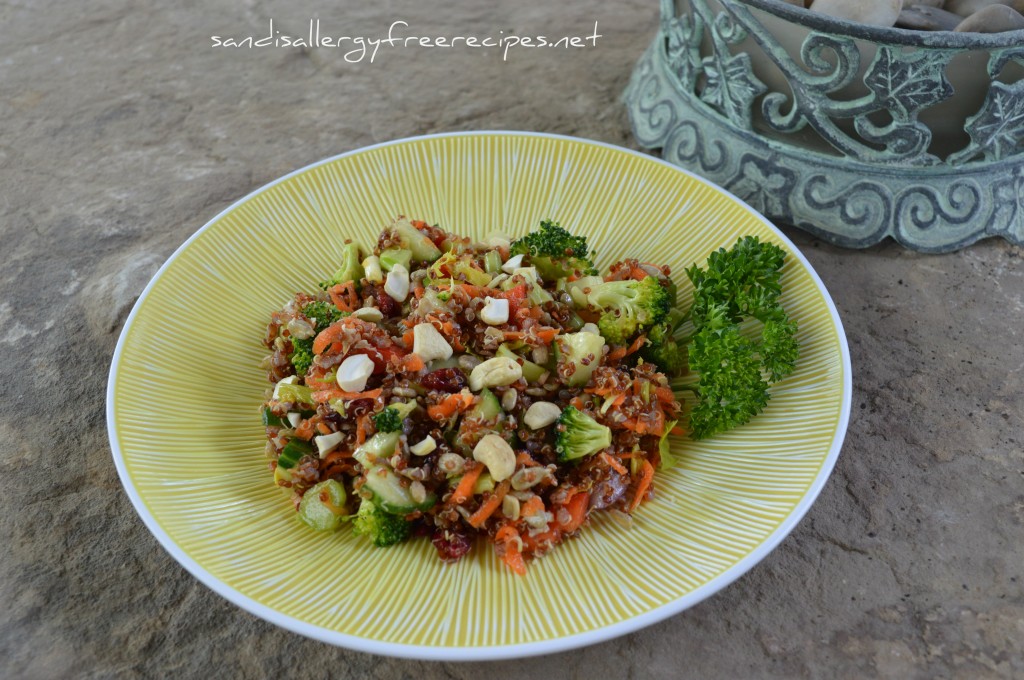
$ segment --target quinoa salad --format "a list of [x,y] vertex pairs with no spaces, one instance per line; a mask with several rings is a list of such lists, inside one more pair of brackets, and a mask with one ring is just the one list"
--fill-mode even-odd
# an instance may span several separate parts
[[338,271],[314,291],[298,293],[271,316],[264,343],[271,352],[262,363],[271,384],[261,410],[274,483],[290,496],[300,520],[316,531],[352,530],[380,548],[411,540],[430,540],[443,561],[457,561],[481,541],[490,542],[499,561],[519,575],[530,562],[586,528],[594,514],[605,513],[628,529],[632,517],[654,494],[658,472],[677,464],[667,437],[705,438],[743,424],[767,406],[770,385],[792,371],[797,357],[796,326],[779,304],[783,250],[749,236],[708,256],[707,266],[686,269],[693,296],[681,305],[669,267],[625,258],[599,274],[587,240],[546,219],[519,240],[496,233],[480,243],[421,221],[401,217],[384,229],[371,250],[346,241]]

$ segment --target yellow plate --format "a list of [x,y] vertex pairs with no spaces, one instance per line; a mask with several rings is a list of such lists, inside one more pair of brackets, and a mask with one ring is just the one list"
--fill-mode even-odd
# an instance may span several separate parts
[[[735,580],[775,547],[807,511],[834,465],[848,423],[851,389],[848,347],[832,300],[805,259],[785,237],[749,207],[714,185],[650,156],[585,140],[529,133],[484,132],[411,138],[354,151],[294,172],[240,200],[205,225],[165,263],[134,306],[115,351],[108,386],[108,429],[117,470],[140,516],[164,547],[202,582],[237,605],[280,626],[324,641],[373,653],[429,659],[494,659],[553,652],[613,638],[678,613]],[[260,343],[270,312],[336,269],[345,237],[369,247],[381,227],[401,213],[480,238],[496,228],[518,236],[548,217],[589,238],[600,269],[626,256],[670,265],[683,293],[689,289],[683,268],[749,233],[779,244],[790,253],[784,276],[784,305],[798,323],[802,354],[795,374],[774,386],[768,409],[748,426],[708,441],[672,440],[681,465],[655,478],[656,499],[641,507],[630,530],[603,518],[516,577],[498,562],[489,546],[478,544],[467,558],[452,566],[441,563],[427,539],[379,550],[345,529],[326,537],[300,524],[287,497],[274,487],[265,457],[258,407],[267,384],[258,364],[266,352]]]

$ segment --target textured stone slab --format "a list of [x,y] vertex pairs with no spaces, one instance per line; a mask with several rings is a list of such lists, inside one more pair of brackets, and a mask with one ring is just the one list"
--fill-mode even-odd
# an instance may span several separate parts
[[[835,474],[804,521],[771,556],[742,579],[694,609],[633,635],[575,652],[506,663],[457,665],[388,660],[332,648],[265,624],[214,595],[173,561],[144,528],[119,485],[108,448],[104,417],[105,376],[123,318],[150,275],[194,230],[241,195],[311,161],[377,141],[427,132],[490,128],[536,129],[632,145],[620,96],[657,26],[656,2],[481,3],[468,0],[376,3],[180,2],[97,0],[78,13],[53,0],[0,4],[0,131],[0,345],[3,349],[0,466],[0,678],[296,677],[466,679],[495,674],[511,680],[541,677],[737,678],[854,677],[1007,678],[1024,676],[1021,645],[1024,610],[1024,414],[1024,346],[1018,334],[1024,306],[1024,250],[991,241],[945,256],[920,255],[886,244],[858,252],[835,249],[801,232],[789,231],[829,286],[846,326],[853,356],[855,412]],[[302,32],[315,12],[324,31],[380,36],[395,19],[409,22],[409,33],[589,33],[595,20],[603,37],[592,50],[510,50],[507,62],[497,51],[382,49],[373,63],[347,63],[335,49],[211,49],[210,35],[263,35],[271,17],[282,31]]]

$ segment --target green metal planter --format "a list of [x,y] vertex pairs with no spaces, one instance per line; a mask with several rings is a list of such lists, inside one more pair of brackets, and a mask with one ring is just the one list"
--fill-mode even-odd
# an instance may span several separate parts
[[1024,245],[1024,31],[988,35],[873,28],[820,16],[775,0],[662,0],[660,31],[636,67],[625,97],[636,139],[645,148],[660,149],[664,158],[723,185],[774,220],[799,227],[842,247],[866,247],[890,236],[909,248],[931,252],[951,251],[993,235]]

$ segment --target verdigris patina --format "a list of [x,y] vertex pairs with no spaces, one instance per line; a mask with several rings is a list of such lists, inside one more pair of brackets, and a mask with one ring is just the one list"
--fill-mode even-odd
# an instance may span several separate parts
[[[635,69],[626,97],[634,134],[642,146],[661,149],[665,159],[692,170],[733,191],[770,218],[802,228],[840,246],[865,247],[890,237],[915,250],[938,252],[954,250],[988,236],[1000,236],[1020,245],[1024,238],[1024,31],[1000,34],[926,33],[869,27],[815,15],[774,0],[662,0],[660,32]],[[985,66],[965,76],[964,59],[981,53]],[[967,102],[957,90],[972,87],[978,96]],[[796,42],[792,30],[779,30],[793,25],[802,32]]]

